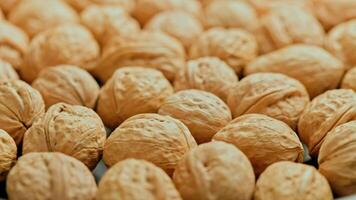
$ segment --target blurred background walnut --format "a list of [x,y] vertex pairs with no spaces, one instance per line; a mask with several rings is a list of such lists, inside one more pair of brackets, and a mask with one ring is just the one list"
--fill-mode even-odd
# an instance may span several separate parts
[[260,15],[262,15],[266,13],[270,10],[275,7],[286,5],[294,6],[297,7],[301,8],[306,11],[312,12],[312,4],[310,0],[244,0],[246,1],[252,5]]
[[0,182],[5,181],[8,173],[13,166],[16,162],[17,156],[17,147],[15,142],[11,136],[6,132],[0,129]]
[[0,82],[14,80],[18,80],[19,78],[18,74],[17,73],[14,69],[11,64],[0,59]]
[[18,2],[23,1],[21,0],[0,0],[0,9],[7,15],[9,14],[11,10],[15,7]]
[[130,12],[134,9],[136,3],[135,0],[64,0],[68,3],[79,12],[92,5],[112,6],[124,8],[125,11]]
[[345,75],[343,79],[341,84],[341,88],[348,89],[353,89],[356,93],[356,67],[355,67],[351,69],[345,74]]
[[0,6],[0,20],[3,20],[5,18],[4,15],[4,14],[2,10]]

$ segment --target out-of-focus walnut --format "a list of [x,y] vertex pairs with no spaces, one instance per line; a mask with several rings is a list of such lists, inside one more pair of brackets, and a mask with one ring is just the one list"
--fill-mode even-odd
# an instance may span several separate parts
[[343,63],[334,57],[329,53],[323,49],[315,46],[299,44],[300,45],[293,45],[261,56],[252,61],[244,70],[245,75],[262,72],[271,72],[282,73],[300,81],[306,88],[311,98],[312,98],[328,90],[337,88],[344,72]]
[[251,164],[247,157],[238,149],[233,145],[222,142],[210,142],[212,143],[203,144],[188,152],[179,163],[174,173],[173,179],[184,200],[205,200],[209,199],[240,200],[250,200],[253,194],[255,183],[255,175]]
[[18,2],[23,1],[21,0],[0,0],[0,9],[6,14],[10,13],[11,10],[15,7]]
[[4,15],[2,10],[0,6],[0,20],[4,19]]
[[341,125],[337,127],[327,134],[323,143],[321,146],[319,155],[318,160],[319,166],[319,170],[328,180],[335,194],[340,196],[344,196],[348,195],[355,194],[356,188],[356,121],[352,121]]
[[129,66],[141,66],[160,70],[169,80],[173,80],[176,73],[184,67],[185,61],[185,53],[184,48],[180,42],[174,38],[167,35],[161,32],[156,32],[145,31],[125,37],[114,37],[103,51],[102,57],[92,71],[93,74],[103,81],[108,80],[118,67],[119,68]]
[[38,74],[42,69],[62,64],[69,64],[78,66],[85,69],[90,69],[99,56],[100,52],[99,46],[90,32],[82,26],[73,24],[71,25],[61,25],[39,34],[32,40],[28,51],[25,57],[24,63],[20,70],[20,74],[23,79],[31,83],[38,75]]
[[40,92],[43,98],[47,108],[54,104],[62,102],[73,105],[80,105],[88,107],[94,109],[98,98],[100,89],[99,86],[95,80],[89,73],[82,69],[78,67],[71,65],[58,65],[58,66],[49,68],[42,70],[37,78],[33,83],[32,86]]
[[159,70],[140,67],[124,67],[116,71],[112,77],[102,88],[99,95],[97,110],[98,113],[108,127],[115,128],[126,119],[137,114],[144,113],[156,113],[166,97],[174,93],[172,86]]
[[93,33],[96,38],[101,44],[103,47],[111,38],[115,36],[126,36],[140,31],[140,27],[137,21],[128,15],[123,9],[119,7],[107,6],[100,6],[94,5],[85,9],[81,14],[81,20],[84,25]]
[[18,80],[19,78],[18,74],[17,73],[14,69],[11,64],[0,59],[0,82],[12,80]]
[[79,18],[76,12],[67,4],[60,0],[22,0],[12,9],[9,15],[9,21],[23,29],[30,37],[32,37],[40,32],[44,31],[51,28],[61,24],[70,23],[75,23],[79,21]]
[[342,124],[356,119],[356,94],[354,91],[347,89],[339,89],[337,90],[331,90],[324,93],[313,99],[309,105],[306,108],[303,113],[300,117],[298,125],[298,132],[301,139],[308,147],[309,151],[312,156],[317,156],[319,152],[320,147],[324,141],[325,137],[329,131]]
[[190,49],[190,57],[193,59],[206,56],[213,56],[218,57],[224,61],[235,70],[236,73],[241,73],[246,64],[257,56],[258,50],[257,43],[253,35],[241,29],[234,28],[230,29],[214,28],[203,33],[192,45]]
[[[100,181],[97,195],[97,199],[100,200],[125,199],[137,200],[141,199],[150,200],[181,200],[180,194],[179,194],[170,178],[163,170],[149,162],[144,160],[128,159],[116,164],[108,170]],[[154,190],[150,189],[154,187]]]
[[157,114],[139,114],[128,119],[124,122],[110,135],[105,144],[103,158],[105,163],[109,166],[111,166],[120,161],[129,158],[143,159],[152,162],[164,170],[171,176],[177,164],[181,159],[185,153],[191,149],[196,147],[197,145],[188,128],[180,121],[168,116],[164,116]]
[[260,15],[262,15],[266,13],[270,10],[275,7],[286,5],[289,5],[301,8],[304,10],[306,10],[312,12],[313,9],[312,4],[310,1],[311,0],[245,0],[248,2],[255,8]]
[[16,162],[17,154],[17,147],[15,142],[11,136],[6,132],[0,129],[0,182],[4,181],[6,178],[8,173],[12,167]]
[[232,120],[231,112],[227,105],[220,99],[216,96],[211,93],[198,90],[193,89],[189,90],[184,90],[176,93],[166,98],[162,105],[160,107],[158,113],[162,115],[168,115],[179,120],[185,124],[189,129],[195,140],[199,143],[209,142],[214,135],[222,128]]
[[255,113],[264,114],[282,121],[289,125],[292,129],[296,130],[298,119],[309,102],[309,96],[304,86],[298,81],[282,74],[274,73],[257,73],[248,76],[243,79],[234,87],[230,91],[227,102],[232,112],[234,118],[244,114]]
[[164,32],[173,37],[179,40],[184,46],[188,50],[192,43],[200,36],[203,31],[203,28],[199,20],[194,16],[186,12],[182,11],[166,11],[158,14],[154,17],[146,24],[145,29],[153,31],[160,31]]
[[101,157],[106,137],[106,133],[104,125],[98,115],[91,109],[81,106],[75,106],[61,103],[51,106],[45,114],[39,118],[25,134],[23,142],[23,155],[32,152],[60,152],[74,157],[86,164],[90,169],[94,169]]
[[254,200],[283,200],[287,199],[292,200],[297,200],[301,199],[306,200],[333,200],[333,195],[327,180],[312,166],[304,165],[306,164],[295,163],[287,161],[281,161],[283,162],[278,162],[271,165],[261,174],[257,182],[256,186],[256,190],[254,196]]
[[284,123],[280,121],[261,114],[246,114],[235,119],[222,129],[213,137],[213,141],[224,141],[233,144],[243,152],[250,160],[254,168],[255,173],[257,176],[273,163],[280,161],[286,161],[303,162],[303,147],[296,133]]
[[20,157],[17,163],[10,172],[7,179],[7,188],[6,188],[9,199],[15,200],[30,199],[34,200],[51,199],[80,200],[94,200],[96,194],[97,188],[94,177],[86,166],[79,161],[71,157],[61,153],[32,153]]
[[353,89],[356,93],[356,67],[355,67],[351,69],[345,74],[345,75],[341,84],[341,88],[348,89]]
[[134,9],[136,3],[135,0],[64,0],[79,12],[90,6],[94,5],[116,7],[120,7],[124,9],[125,11],[130,12]]

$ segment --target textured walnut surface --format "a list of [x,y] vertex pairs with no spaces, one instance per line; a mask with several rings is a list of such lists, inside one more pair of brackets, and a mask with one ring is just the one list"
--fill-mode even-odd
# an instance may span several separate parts
[[341,88],[348,89],[353,89],[356,93],[356,67],[355,67],[351,69],[345,74],[345,75],[343,79],[341,84]]
[[15,164],[17,156],[17,147],[15,142],[11,136],[6,132],[0,129],[0,180],[1,182],[6,180],[6,177],[8,173],[12,167]]
[[0,60],[0,82],[5,81],[14,80],[18,80],[19,78],[18,74],[17,73],[14,69],[11,64],[2,60]]
[[255,8],[260,15],[262,15],[271,10],[272,8],[277,7],[279,6],[290,5],[301,8],[305,10],[312,11],[312,4],[310,0],[267,0],[245,0],[248,2]]
[[133,0],[64,0],[68,3],[74,8],[79,11],[81,11],[88,7],[92,5],[113,6],[117,6],[122,8],[129,12],[130,12],[134,9],[135,5],[135,1]]

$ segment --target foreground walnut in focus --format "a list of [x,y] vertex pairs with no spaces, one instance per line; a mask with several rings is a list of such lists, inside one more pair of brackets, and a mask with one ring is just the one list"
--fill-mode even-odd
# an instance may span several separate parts
[[19,78],[18,74],[17,73],[11,65],[7,62],[0,60],[0,82],[5,81],[14,80],[18,80]]
[[261,174],[257,182],[256,186],[256,190],[254,196],[254,200],[283,200],[288,199],[293,200],[297,200],[301,199],[306,200],[332,200],[333,198],[332,192],[329,185],[327,181],[314,167],[303,164],[290,162],[286,161],[282,161],[271,165]]
[[353,89],[356,93],[356,67],[355,67],[351,69],[345,74],[345,75],[341,84],[341,88],[348,89]]
[[76,200],[94,200],[97,189],[94,177],[85,165],[79,161],[69,156],[67,156],[61,153],[32,153],[20,157],[17,163],[10,172],[7,179],[7,188],[6,188],[9,199],[15,200],[30,199],[36,200],[51,199]]
[[151,163],[144,160],[128,159],[116,164],[107,171],[100,181],[97,196],[97,200],[110,200],[120,198],[118,199],[137,200],[141,199],[150,200],[181,200],[180,195],[176,189],[169,176],[161,169]]
[[186,152],[197,146],[195,141],[188,129],[182,122],[173,118],[156,114],[140,114],[130,118],[124,122],[110,135],[105,144],[104,149],[104,153],[103,160],[109,167],[120,161],[129,158],[143,159],[153,163],[164,170],[171,176],[177,164]]
[[0,182],[4,181],[6,178],[8,173],[14,164],[15,164],[17,156],[17,147],[15,142],[11,136],[6,132],[0,129]]
[[203,144],[188,152],[179,163],[174,173],[173,179],[184,200],[204,200],[208,199],[241,200],[250,200],[253,194],[255,183],[255,176],[251,164],[246,156],[238,149],[232,145],[222,142],[210,142],[212,143]]
[[68,3],[78,11],[81,11],[88,7],[92,5],[98,5],[114,7],[120,7],[124,9],[125,11],[130,12],[134,9],[135,5],[135,1],[133,0],[64,0]]

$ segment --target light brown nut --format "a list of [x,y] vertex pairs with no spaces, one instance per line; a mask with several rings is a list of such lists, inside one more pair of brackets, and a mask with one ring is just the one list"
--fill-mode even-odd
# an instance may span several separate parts
[[31,82],[38,76],[38,74],[42,69],[62,64],[68,64],[75,65],[87,70],[91,68],[96,60],[99,56],[100,52],[99,46],[89,31],[80,25],[61,25],[39,34],[32,40],[28,51],[25,57],[24,63],[20,70],[21,77],[26,81]]
[[255,183],[255,175],[251,164],[247,157],[238,149],[233,145],[222,142],[213,142],[209,143],[203,144],[188,152],[179,163],[174,174],[173,179],[184,200],[217,200],[221,199],[228,200],[250,200],[253,194]]
[[5,181],[8,173],[13,166],[16,162],[17,154],[17,147],[15,142],[11,136],[6,132],[0,129],[0,182]]
[[343,62],[341,62],[323,49],[315,46],[307,45],[292,45],[259,57],[254,60],[245,68],[244,73],[246,75],[262,72],[273,72],[285,74],[301,82],[307,90],[311,98],[312,98],[326,91],[337,87],[341,79],[344,72]]
[[175,74],[183,68],[185,63],[185,53],[184,48],[179,41],[161,32],[156,32],[144,31],[137,34],[133,34],[127,37],[114,37],[103,51],[102,57],[92,71],[93,74],[101,80],[105,81],[109,79],[116,69],[129,66],[140,66],[157,69],[163,73],[167,79],[172,80],[174,79]]
[[98,98],[100,89],[98,84],[94,78],[86,71],[78,67],[71,65],[58,65],[58,66],[49,68],[42,70],[37,78],[33,83],[32,86],[40,92],[43,98],[47,108],[57,103],[61,102],[73,105],[80,105],[88,107],[94,109],[96,105],[97,98]]
[[232,120],[231,112],[227,105],[220,99],[216,96],[211,93],[198,90],[193,89],[189,90],[184,90],[176,93],[166,98],[162,105],[159,107],[158,113],[162,115],[167,115],[177,119],[184,123],[189,129],[195,140],[199,143],[209,142],[214,135],[222,128]]
[[10,13],[11,10],[15,7],[18,2],[23,1],[21,0],[0,0],[0,8],[6,15]]
[[321,147],[318,159],[319,166],[319,170],[328,180],[335,194],[342,196],[350,195],[355,193],[356,189],[356,121],[352,121],[341,125],[337,127],[328,133]]
[[234,118],[244,114],[255,113],[265,114],[266,115],[282,121],[289,125],[294,130],[296,130],[298,119],[309,102],[308,94],[304,86],[298,81],[282,74],[274,73],[257,73],[248,76],[243,79],[234,87],[230,91],[227,101]]
[[62,103],[51,106],[45,114],[39,118],[25,134],[23,142],[23,154],[34,152],[60,152],[73,157],[81,161],[91,169],[94,169],[101,158],[102,153],[106,137],[106,133],[104,125],[98,115],[92,110],[88,108],[80,106],[74,106]]
[[19,78],[18,74],[17,73],[14,69],[11,64],[0,59],[0,82],[8,81],[13,80],[18,80]]
[[4,14],[2,10],[0,5],[0,20],[4,19],[4,17],[5,19]]
[[347,89],[339,89],[335,90],[331,90],[324,93],[313,99],[309,105],[306,108],[303,113],[300,117],[298,125],[298,132],[301,139],[308,147],[309,151],[312,156],[317,156],[321,145],[324,141],[325,137],[329,131],[342,124],[356,119],[356,94],[354,91]]
[[128,159],[116,164],[108,170],[100,181],[97,196],[97,200],[112,200],[114,199],[127,200],[181,200],[180,194],[179,194],[170,178],[163,170],[149,162],[144,160]]
[[236,118],[214,136],[212,141],[224,141],[233,144],[243,152],[250,160],[254,168],[255,173],[257,176],[263,172],[266,168],[273,163],[280,161],[286,161],[303,162],[303,147],[296,133],[284,123],[268,116],[257,114],[248,114]]
[[266,13],[275,7],[287,5],[295,6],[301,8],[310,12],[312,12],[313,9],[312,4],[310,1],[311,0],[247,0],[256,10],[260,15],[262,15]]
[[13,137],[17,145],[18,145],[22,142],[23,136],[27,129],[31,127],[34,122],[38,118],[45,112],[45,106],[42,98],[39,92],[24,82],[19,80],[14,80],[12,81],[0,82],[0,127],[3,129]]
[[353,89],[356,93],[356,67],[355,67],[351,69],[345,74],[345,75],[343,79],[341,84],[341,88],[348,89]]
[[106,165],[111,166],[120,161],[129,158],[143,159],[153,163],[167,172],[167,174],[172,175],[177,164],[186,152],[197,146],[195,141],[188,129],[182,122],[173,118],[156,114],[139,114],[128,119],[124,122],[110,135],[105,144],[103,158]]
[[65,0],[65,1],[79,12],[90,6],[94,5],[111,6],[115,6],[120,7],[127,11],[127,12],[131,12],[134,8],[136,3],[134,0]]
[[282,161],[271,165],[261,174],[257,182],[256,186],[256,190],[254,196],[254,200],[283,200],[288,199],[293,200],[297,200],[301,199],[306,200],[333,200],[333,195],[329,185],[325,177],[320,174],[314,167],[303,164],[290,162],[286,161]]
[[94,200],[96,195],[97,187],[93,176],[87,167],[82,163],[71,157],[61,153],[33,153],[21,156],[17,163],[10,172],[7,179],[7,188],[6,188],[9,199],[15,200],[30,199],[35,200],[52,199],[75,200]]

